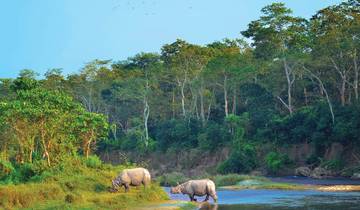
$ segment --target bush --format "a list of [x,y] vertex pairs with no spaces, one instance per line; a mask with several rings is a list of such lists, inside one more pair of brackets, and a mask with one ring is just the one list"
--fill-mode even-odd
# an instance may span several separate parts
[[95,155],[92,155],[88,157],[85,161],[86,166],[90,168],[100,168],[102,164],[102,162],[99,158],[99,157]]
[[199,148],[202,150],[209,151],[213,151],[218,148],[220,147],[224,147],[226,144],[228,139],[230,139],[229,134],[226,129],[223,125],[212,122],[209,122],[206,126],[198,136],[198,139],[197,137]]
[[193,119],[189,120],[190,121],[184,120],[176,120],[174,119],[172,120],[165,121],[161,123],[156,127],[154,135],[157,142],[157,146],[159,150],[163,151],[167,151],[171,147],[175,147],[185,149],[198,147],[197,142],[198,144],[197,138],[200,128],[201,123]]
[[187,177],[182,173],[176,172],[171,172],[173,173],[169,173],[163,174],[164,175],[158,177],[157,180],[160,184],[160,185],[165,186],[175,186],[179,183],[182,183],[190,179]]
[[241,144],[238,148],[232,151],[229,158],[219,165],[217,169],[218,172],[223,174],[234,173],[247,173],[254,169],[257,165],[256,160],[256,151],[254,146],[250,144]]
[[14,174],[15,176],[16,171],[11,162],[3,160],[0,160],[0,181],[6,183],[11,182],[13,178]]
[[241,181],[248,180],[269,181],[266,178],[262,177],[253,176],[236,174],[228,174],[226,175],[218,175],[214,177],[214,181],[217,187],[218,186],[229,186],[234,185]]
[[271,152],[266,155],[265,160],[266,166],[270,173],[276,174],[280,172],[279,171],[287,165],[290,164],[290,161],[287,155],[278,153],[276,152]]
[[340,159],[332,159],[334,160],[329,160],[322,163],[320,165],[325,168],[329,170],[336,171],[338,171],[344,168],[344,162]]

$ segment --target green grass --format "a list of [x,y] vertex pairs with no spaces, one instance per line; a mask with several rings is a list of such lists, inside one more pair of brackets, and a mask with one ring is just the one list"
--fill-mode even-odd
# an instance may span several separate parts
[[314,186],[306,185],[302,185],[287,183],[281,183],[269,181],[254,180],[250,179],[248,180],[240,181],[234,185],[224,186],[221,188],[234,190],[249,189],[270,189],[289,190],[304,190],[315,189]]
[[173,173],[169,173],[163,174],[164,175],[158,177],[157,180],[162,186],[174,186],[178,184],[176,183],[182,183],[191,179],[203,179],[208,178],[214,181],[217,187],[235,185],[239,182],[241,181],[248,180],[256,180],[266,182],[264,181],[269,181],[267,178],[259,176],[255,176],[238,174],[216,175],[209,175],[205,174],[201,176],[195,177],[190,178],[181,173],[177,172],[171,172]]
[[225,175],[217,175],[209,178],[212,179],[214,181],[217,187],[226,186],[236,185],[238,183],[242,181],[249,180],[254,180],[264,182],[270,181],[267,178],[259,176],[255,176],[238,174],[229,174]]
[[186,204],[181,206],[179,209],[180,210],[193,210],[198,209],[197,205],[193,203],[189,202],[187,203]]
[[161,186],[176,186],[177,184],[178,183],[182,183],[186,181],[190,180],[190,178],[185,176],[183,173],[175,172],[171,172],[173,173],[166,173],[158,177],[157,177],[156,181],[160,183]]
[[33,182],[15,185],[0,185],[0,209],[130,209],[136,205],[154,202],[160,202],[168,199],[167,195],[159,185],[155,183],[145,189],[143,186],[139,187],[132,187],[129,193],[125,193],[122,187],[117,193],[110,193],[108,190],[111,185],[111,181],[122,169],[133,166],[119,166],[115,167],[110,165],[102,164],[93,164],[78,162],[71,168],[67,168],[61,172],[52,175],[37,183]]

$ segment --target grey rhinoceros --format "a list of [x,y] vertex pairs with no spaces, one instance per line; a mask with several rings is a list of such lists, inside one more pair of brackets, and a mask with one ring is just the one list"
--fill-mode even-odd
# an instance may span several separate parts
[[210,196],[213,198],[214,202],[217,202],[217,198],[218,199],[216,194],[215,185],[213,181],[209,179],[203,179],[201,180],[191,180],[181,184],[179,184],[175,187],[171,188],[170,192],[174,194],[180,194],[180,193],[188,195],[191,201],[196,201],[195,196],[203,196],[207,195],[204,201],[208,201]]
[[148,170],[144,168],[135,168],[131,169],[126,169],[121,172],[113,181],[112,179],[112,191],[118,191],[117,188],[123,186],[125,187],[125,192],[129,191],[130,186],[140,186],[142,183],[145,187],[151,183],[151,176]]

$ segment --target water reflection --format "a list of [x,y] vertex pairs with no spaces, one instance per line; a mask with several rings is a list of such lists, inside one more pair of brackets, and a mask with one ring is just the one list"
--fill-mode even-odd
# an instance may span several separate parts
[[199,205],[199,210],[218,210],[218,204],[211,204],[208,202],[204,202]]

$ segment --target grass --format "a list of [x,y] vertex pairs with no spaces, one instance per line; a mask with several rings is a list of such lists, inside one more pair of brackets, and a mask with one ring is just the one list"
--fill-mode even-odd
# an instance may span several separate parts
[[267,178],[259,176],[255,176],[238,174],[228,174],[226,175],[217,175],[210,178],[215,182],[216,186],[220,187],[223,186],[228,186],[235,185],[241,181],[252,180],[264,182],[270,181]]
[[198,209],[198,206],[195,204],[190,202],[188,203],[184,204],[186,205],[181,206],[179,210],[193,210]]
[[116,193],[111,193],[108,191],[111,184],[111,180],[123,169],[130,166],[119,166],[115,167],[110,165],[102,164],[89,164],[89,162],[84,164],[80,161],[76,161],[72,168],[70,167],[63,171],[49,177],[37,183],[27,183],[15,185],[0,185],[0,209],[131,209],[136,205],[167,200],[168,196],[158,184],[154,183],[150,186],[144,189],[144,187],[132,187],[129,193],[125,193],[123,189]]
[[264,177],[247,175],[238,174],[216,175],[209,175],[205,174],[201,176],[190,178],[181,173],[177,172],[171,172],[173,173],[169,173],[163,174],[164,175],[158,177],[157,180],[162,186],[174,186],[178,184],[176,183],[182,183],[191,179],[203,179],[208,178],[214,181],[217,187],[235,185],[241,181],[250,180],[265,181],[269,181],[268,179]]

